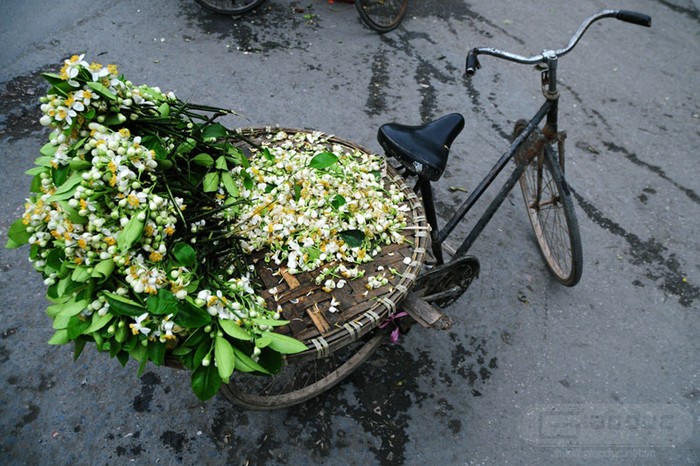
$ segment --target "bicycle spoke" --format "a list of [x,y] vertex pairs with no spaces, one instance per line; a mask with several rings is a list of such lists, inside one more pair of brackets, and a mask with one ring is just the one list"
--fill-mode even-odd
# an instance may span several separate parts
[[559,183],[555,177],[549,162],[545,160],[543,152],[538,157],[534,158],[526,168],[521,178],[521,186],[531,222],[542,253],[550,269],[558,279],[564,283],[570,283],[577,281],[580,271],[576,269],[578,259],[573,255],[578,253],[569,223],[567,208],[561,193]]

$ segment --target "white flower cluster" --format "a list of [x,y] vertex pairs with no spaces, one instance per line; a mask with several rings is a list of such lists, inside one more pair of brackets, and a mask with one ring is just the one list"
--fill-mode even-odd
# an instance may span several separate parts
[[[67,259],[77,264],[92,268],[100,261],[113,260],[118,266],[126,266],[134,259],[141,257],[141,253],[132,250],[120,251],[117,245],[118,234],[134,215],[144,223],[142,249],[151,262],[158,263],[166,253],[165,240],[175,232],[177,206],[170,201],[152,192],[153,179],[151,173],[156,166],[153,153],[140,145],[140,138],[131,138],[128,130],[113,132],[101,125],[92,123],[84,145],[67,161],[86,165],[76,180],[73,192],[62,196],[49,173],[41,173],[41,195],[27,201],[23,218],[28,232],[32,233],[29,242],[38,246],[41,251],[34,266],[41,271],[45,265],[44,254],[54,247],[61,247]],[[64,144],[62,136],[52,138],[58,154]],[[51,163],[54,167],[59,164],[54,157]],[[133,289],[138,292],[144,291],[140,286]],[[67,179],[64,184],[72,182]]]
[[[330,145],[327,138],[320,133],[299,133],[289,135],[280,131],[252,157],[246,176],[253,182],[250,188],[240,187],[242,198],[249,200],[241,212],[241,234],[245,239],[242,246],[249,252],[265,249],[271,250],[271,259],[278,265],[285,264],[291,273],[314,270],[323,264],[338,261],[354,263],[368,262],[380,251],[383,244],[404,242],[402,231],[406,226],[407,206],[402,205],[405,195],[394,183],[386,187],[382,179],[384,169],[383,160],[378,156],[357,151],[351,152],[341,145]],[[343,235],[344,231],[360,235],[357,244],[348,244]],[[312,161],[321,153],[331,161],[318,167]]]
[[199,306],[205,308],[210,315],[222,319],[240,322],[245,319],[260,317],[271,317],[279,320],[279,313],[269,316],[270,312],[265,307],[265,300],[257,294],[253,288],[250,277],[246,275],[228,279],[219,290],[213,291],[206,289],[199,291],[195,303]]
[[136,335],[140,333],[147,336],[152,339],[156,339],[163,343],[177,339],[177,334],[183,332],[184,329],[171,320],[173,316],[171,313],[163,318],[158,318],[147,313],[144,313],[134,319],[134,323],[129,324],[132,334]]

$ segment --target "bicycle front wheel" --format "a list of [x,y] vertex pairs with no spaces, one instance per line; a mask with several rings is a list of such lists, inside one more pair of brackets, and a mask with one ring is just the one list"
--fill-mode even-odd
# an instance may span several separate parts
[[371,337],[362,338],[333,352],[330,356],[324,358],[293,362],[283,368],[279,373],[272,376],[259,375],[235,372],[228,385],[221,386],[221,393],[230,401],[245,408],[255,410],[270,410],[286,408],[302,403],[332,388],[350,375],[363,363],[372,356],[387,338],[386,332],[376,330]]
[[398,27],[406,13],[408,4],[408,0],[355,0],[355,4],[361,18],[370,28],[380,33],[388,32]]
[[266,1],[264,0],[194,0],[206,9],[217,14],[238,15],[244,14],[251,11]]
[[531,160],[519,180],[528,215],[542,255],[549,269],[558,281],[567,286],[575,286],[582,276],[582,249],[579,230],[573,206],[571,195],[554,152],[547,144],[542,151]]

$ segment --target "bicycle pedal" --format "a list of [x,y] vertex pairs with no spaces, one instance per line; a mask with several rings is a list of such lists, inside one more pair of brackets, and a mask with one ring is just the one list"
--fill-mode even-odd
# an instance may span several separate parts
[[430,328],[442,330],[447,330],[452,326],[453,322],[450,318],[435,307],[419,297],[414,292],[409,292],[407,296],[401,303],[401,309],[406,312],[418,323],[425,328]]

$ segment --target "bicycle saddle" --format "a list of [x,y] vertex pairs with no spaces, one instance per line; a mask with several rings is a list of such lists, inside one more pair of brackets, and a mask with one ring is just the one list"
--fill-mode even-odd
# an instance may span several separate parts
[[419,126],[413,126],[391,123],[382,125],[378,131],[378,141],[388,155],[397,159],[413,174],[436,182],[443,174],[447,161],[451,144],[464,127],[464,119],[462,115],[453,113]]

